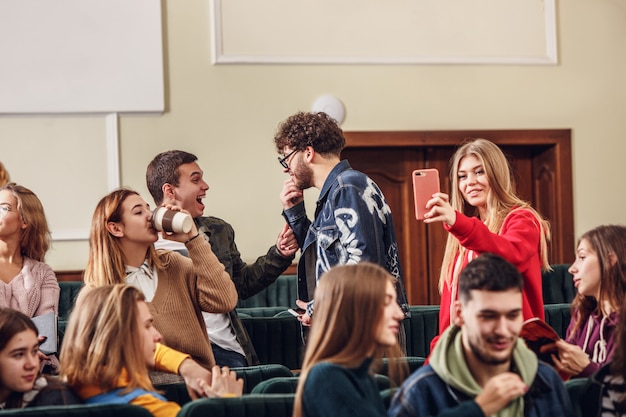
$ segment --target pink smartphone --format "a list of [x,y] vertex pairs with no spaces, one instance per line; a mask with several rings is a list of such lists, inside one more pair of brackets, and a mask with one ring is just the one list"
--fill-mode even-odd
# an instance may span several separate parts
[[414,170],[412,174],[413,189],[416,219],[423,220],[426,212],[426,203],[431,199],[433,194],[438,193],[440,190],[439,175],[438,170],[434,168],[424,169]]

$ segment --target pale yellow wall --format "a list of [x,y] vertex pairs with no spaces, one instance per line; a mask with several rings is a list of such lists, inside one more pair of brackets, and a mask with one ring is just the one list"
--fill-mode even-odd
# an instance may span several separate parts
[[[120,117],[120,162],[122,183],[139,191],[148,199],[144,177],[145,167],[154,154],[175,147],[196,153],[211,188],[206,198],[207,212],[231,221],[237,233],[237,243],[246,261],[258,257],[273,243],[282,223],[278,198],[284,177],[277,162],[272,140],[277,123],[297,110],[308,110],[317,96],[330,92],[343,100],[347,110],[344,130],[390,130],[571,128],[573,132],[574,206],[576,234],[603,223],[626,223],[626,193],[622,191],[626,150],[626,0],[557,0],[559,65],[553,66],[462,65],[210,65],[209,0],[164,1],[167,112],[162,115],[125,115]],[[49,200],[62,201],[71,214],[54,213],[51,224],[61,229],[74,222],[81,231],[87,227],[98,197],[107,192],[104,116],[0,117],[0,158],[9,168],[13,178],[25,184],[36,183],[35,191]],[[46,260],[56,269],[83,269],[86,263],[87,242],[56,242]],[[78,184],[67,189],[56,173],[76,176],[72,181]],[[20,143],[45,143],[43,155],[35,144],[23,150]],[[312,207],[315,191],[310,192],[308,208]],[[77,150],[76,137],[84,140]]]

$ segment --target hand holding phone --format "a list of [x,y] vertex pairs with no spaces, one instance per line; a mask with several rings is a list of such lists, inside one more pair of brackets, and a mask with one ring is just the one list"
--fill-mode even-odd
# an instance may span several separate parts
[[428,169],[421,169],[413,171],[412,176],[416,220],[423,220],[424,216],[427,212],[426,207],[426,203],[432,198],[433,194],[440,192],[439,174],[437,169],[432,168]]
[[305,310],[299,308],[297,309],[293,309],[291,308],[287,310],[289,313],[296,317],[301,317],[305,312]]

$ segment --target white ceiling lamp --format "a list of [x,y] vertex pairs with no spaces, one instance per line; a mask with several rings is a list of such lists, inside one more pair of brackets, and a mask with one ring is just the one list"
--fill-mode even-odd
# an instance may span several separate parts
[[327,114],[331,117],[340,125],[342,124],[345,118],[345,108],[341,100],[336,97],[332,95],[322,95],[316,99],[312,106],[312,112],[323,112]]

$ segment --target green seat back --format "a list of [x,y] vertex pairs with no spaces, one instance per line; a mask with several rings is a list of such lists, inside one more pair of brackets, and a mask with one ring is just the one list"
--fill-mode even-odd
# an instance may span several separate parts
[[552,271],[542,271],[542,287],[544,304],[571,303],[577,292],[576,288],[574,287],[572,275],[568,272],[569,264],[554,264],[556,265],[551,265]]
[[269,307],[282,306],[286,309],[295,306],[295,301],[297,298],[297,279],[296,275],[280,275],[276,281],[260,292],[244,300],[240,299],[238,302],[237,307],[241,308],[260,307]]
[[241,317],[242,322],[246,328],[261,364],[281,364],[290,369],[300,369],[303,356],[303,345],[300,322],[294,316],[288,315],[287,316],[265,317]]
[[545,320],[557,333],[561,338],[565,337],[567,328],[571,319],[570,304],[566,303],[562,303],[560,304],[548,304],[544,305]]
[[407,343],[407,356],[422,357],[427,357],[430,352],[430,341],[438,334],[439,306],[423,305],[417,306],[410,306],[410,311],[411,317],[403,321],[406,334]]
[[288,417],[292,417],[294,398],[294,394],[250,394],[235,398],[206,398],[190,402],[183,406],[177,417]]
[[0,416],[5,417],[13,416],[18,417],[38,417],[42,416],[53,417],[152,417],[152,415],[147,409],[129,404],[95,404],[91,405],[83,404],[78,405],[52,406],[5,410],[0,411]]

